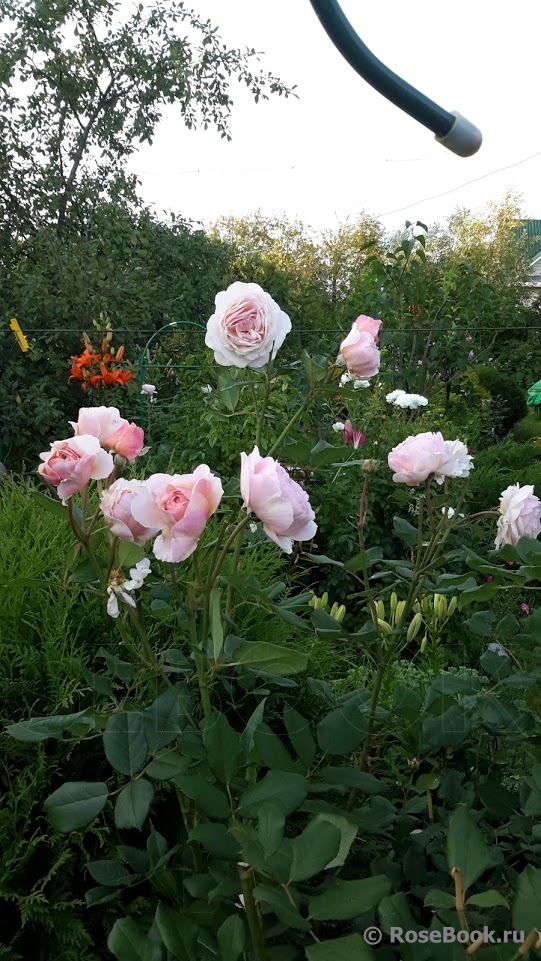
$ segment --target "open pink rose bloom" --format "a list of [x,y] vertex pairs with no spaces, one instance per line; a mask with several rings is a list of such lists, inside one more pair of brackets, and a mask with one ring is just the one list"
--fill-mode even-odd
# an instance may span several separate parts
[[216,363],[225,366],[259,368],[265,365],[277,352],[291,328],[291,320],[267,292],[255,283],[235,282],[224,291],[217,294],[215,300],[215,312],[208,321],[205,344],[213,350]]
[[213,475],[207,465],[199,465],[192,474],[173,475],[159,473],[149,476],[129,506],[133,519],[147,529],[160,531],[153,545],[154,554],[160,560],[177,563],[187,558],[193,553],[208,520],[219,506],[223,493],[221,481]]
[[51,451],[39,454],[43,463],[39,465],[38,472],[50,485],[57,487],[59,498],[66,499],[82,490],[92,480],[105,479],[112,473],[114,466],[112,455],[102,448],[98,439],[91,435],[81,435],[65,440],[56,441],[51,444]]
[[309,541],[315,536],[317,529],[314,512],[311,507],[307,494],[299,484],[293,481],[285,469],[271,457],[261,457],[256,446],[251,454],[241,453],[241,494],[246,508],[252,511],[262,521],[266,535],[288,553],[292,552],[293,541]]
[[142,451],[144,444],[144,433],[142,428],[122,418],[118,408],[102,406],[94,408],[80,408],[77,422],[70,422],[76,435],[90,434],[99,439],[101,445],[124,457],[129,461],[134,460]]

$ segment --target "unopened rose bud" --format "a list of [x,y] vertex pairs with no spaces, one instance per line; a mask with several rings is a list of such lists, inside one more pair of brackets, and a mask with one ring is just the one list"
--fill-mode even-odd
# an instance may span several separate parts
[[128,460],[120,454],[115,454],[114,459],[114,464],[118,471],[120,471],[124,469],[128,463]]
[[367,459],[362,462],[361,469],[364,474],[371,474],[376,472],[379,468],[380,464],[380,460]]

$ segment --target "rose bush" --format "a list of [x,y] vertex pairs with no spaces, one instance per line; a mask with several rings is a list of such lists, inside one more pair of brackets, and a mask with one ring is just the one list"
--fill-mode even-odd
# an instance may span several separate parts
[[[442,926],[512,928],[525,931],[532,945],[538,938],[539,845],[533,815],[541,800],[536,744],[541,736],[541,719],[521,691],[538,683],[539,670],[530,652],[541,644],[541,620],[526,600],[500,616],[479,606],[541,580],[541,504],[530,486],[503,491],[499,509],[467,515],[468,483],[474,460],[463,442],[425,431],[405,438],[387,454],[394,482],[417,490],[396,489],[393,503],[405,503],[416,521],[394,517],[393,534],[402,547],[394,558],[366,543],[366,527],[384,467],[374,458],[358,459],[363,435],[350,417],[333,425],[344,441],[330,445],[334,402],[348,410],[358,396],[332,358],[301,356],[306,393],[280,431],[269,416],[269,399],[279,380],[273,365],[257,362],[277,346],[258,307],[241,298],[223,311],[220,334],[227,349],[215,346],[216,314],[209,322],[209,341],[218,362],[249,368],[242,380],[224,380],[204,400],[218,421],[250,414],[256,437],[251,453],[240,452],[240,476],[221,477],[206,463],[187,473],[154,473],[144,479],[117,475],[133,470],[126,452],[116,459],[106,447],[124,429],[141,453],[145,439],[113,409],[81,410],[73,440],[55,442],[38,471],[67,502],[67,514],[76,541],[63,584],[101,596],[122,644],[120,650],[101,649],[104,671],[87,673],[93,697],[74,713],[13,724],[9,733],[23,740],[101,737],[109,774],[59,785],[44,802],[53,827],[68,834],[96,824],[101,854],[87,868],[96,885],[87,891],[87,905],[119,914],[108,935],[108,949],[120,961],[130,958],[247,961],[325,961],[366,955],[359,930],[376,919],[386,933],[395,920],[441,933]],[[323,536],[309,496],[322,472],[330,471],[331,487],[345,470],[356,493],[355,547],[341,558],[318,553]],[[307,675],[312,652],[327,643],[346,655],[358,680],[343,689],[344,678]],[[254,574],[264,535],[289,556],[298,542],[294,563],[269,584]],[[465,672],[443,652],[447,638],[457,637],[457,623],[479,647],[476,667]],[[338,568],[348,585],[343,602],[315,594],[318,567]],[[354,324],[359,354],[349,356],[352,374],[359,371],[365,336],[373,355],[381,322],[361,316]],[[494,835],[513,852],[513,871],[505,869]],[[520,766],[511,779],[501,763],[502,749]],[[498,552],[485,552],[480,536],[491,539],[496,523]],[[227,393],[227,415],[220,406],[220,393]],[[267,621],[275,635],[262,640]],[[335,499],[330,522],[343,506]],[[64,508],[50,497],[49,509]]]

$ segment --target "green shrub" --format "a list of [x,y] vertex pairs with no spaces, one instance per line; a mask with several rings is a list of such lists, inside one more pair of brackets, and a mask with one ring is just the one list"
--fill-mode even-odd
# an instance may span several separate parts
[[481,387],[488,392],[492,401],[492,410],[495,438],[501,438],[511,430],[515,423],[527,415],[526,399],[522,387],[518,385],[515,379],[491,367],[479,367],[476,372],[478,382]]

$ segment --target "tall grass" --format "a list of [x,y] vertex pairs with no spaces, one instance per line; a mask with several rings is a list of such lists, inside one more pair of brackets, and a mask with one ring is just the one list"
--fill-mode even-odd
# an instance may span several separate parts
[[5,734],[5,725],[34,715],[61,713],[76,709],[88,695],[83,670],[99,645],[110,642],[111,627],[100,598],[83,597],[80,592],[61,587],[63,566],[72,538],[67,522],[37,505],[32,496],[33,483],[8,480],[0,482],[0,790],[2,797],[0,813],[0,957],[12,960],[30,958],[34,961],[96,961],[106,955],[93,952],[93,921],[82,898],[87,884],[82,871],[83,857],[77,847],[51,830],[42,809],[43,801],[61,781],[78,778],[77,763],[67,743],[23,744]]

